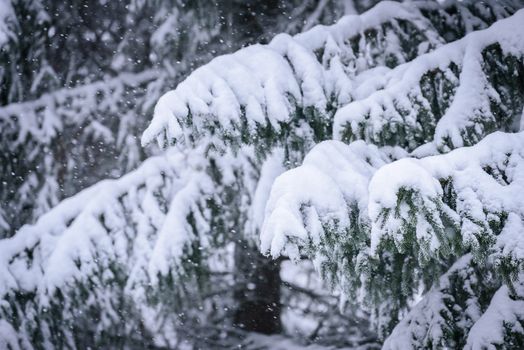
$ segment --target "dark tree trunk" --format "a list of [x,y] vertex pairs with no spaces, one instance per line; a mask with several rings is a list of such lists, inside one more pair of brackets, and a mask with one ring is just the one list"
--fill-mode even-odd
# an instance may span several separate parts
[[260,254],[256,248],[249,245],[244,241],[240,241],[236,246],[235,257],[237,270],[236,283],[238,290],[235,294],[237,308],[234,317],[234,321],[236,326],[245,330],[267,334],[271,334],[280,333],[282,329],[281,320],[280,289],[281,285],[280,274],[280,261],[276,260],[272,260]]

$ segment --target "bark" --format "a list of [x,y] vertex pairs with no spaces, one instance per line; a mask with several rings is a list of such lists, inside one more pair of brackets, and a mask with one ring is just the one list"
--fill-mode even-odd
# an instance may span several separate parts
[[235,294],[237,308],[234,317],[234,322],[236,326],[247,331],[257,332],[267,334],[273,334],[280,333],[282,329],[280,315],[281,315],[280,292],[281,283],[280,274],[280,261],[271,259],[260,254],[257,248],[250,246],[246,241],[241,241],[236,245],[235,257],[237,269],[237,286],[241,287]]

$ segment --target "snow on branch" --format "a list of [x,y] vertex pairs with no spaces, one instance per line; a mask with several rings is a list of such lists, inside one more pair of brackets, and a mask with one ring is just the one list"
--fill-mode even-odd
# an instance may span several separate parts
[[[523,280],[521,275],[512,285],[504,284],[499,287],[500,280],[486,269],[474,263],[472,255],[468,254],[458,260],[445,274],[440,277],[439,281],[410,311],[396,326],[384,343],[383,349],[390,350],[429,348],[462,348],[470,350],[476,350],[492,348],[508,345],[507,340],[516,337],[521,337],[524,332],[522,325],[524,321],[524,295]],[[459,285],[458,289],[453,287]]]
[[[261,250],[275,257],[286,255],[296,260],[305,255],[311,258],[322,275],[335,286],[342,288],[347,295],[361,294],[368,304],[381,303],[393,293],[399,293],[407,299],[400,299],[396,313],[416,294],[421,285],[434,283],[434,276],[451,261],[471,250],[476,264],[491,260],[509,281],[522,266],[524,256],[518,223],[524,216],[523,197],[514,194],[524,192],[524,132],[513,134],[497,132],[488,136],[475,146],[461,148],[446,154],[419,159],[406,157],[403,150],[388,148],[380,149],[357,140],[348,146],[336,141],[329,141],[319,144],[306,157],[302,166],[287,172],[276,179],[268,201],[261,237]],[[392,261],[402,261],[399,268]],[[394,277],[402,272],[402,279]]]
[[[318,247],[329,232],[342,232],[356,223],[351,223],[351,210],[366,212],[368,205],[368,185],[371,178],[378,169],[394,159],[404,156],[405,152],[398,148],[388,148],[380,149],[373,145],[366,145],[363,141],[355,142],[348,146],[338,141],[325,141],[313,148],[305,158],[302,165],[286,172],[275,179],[265,211],[265,217],[261,235],[261,249],[266,252],[270,252],[274,258],[284,253],[294,260],[300,259],[300,248],[306,246]],[[370,220],[365,220],[362,224],[366,224]]]
[[[413,232],[420,247],[421,259],[436,252],[447,256],[460,246],[472,248],[474,253],[483,254],[493,247],[505,225],[508,214],[513,213],[522,217],[524,205],[523,198],[512,195],[524,190],[524,133],[508,134],[498,132],[488,136],[475,146],[461,148],[447,154],[419,159],[403,159],[385,166],[377,171],[370,183],[368,214],[373,223],[371,230],[371,247],[373,254],[385,240],[392,240],[400,252],[409,241],[408,233]],[[524,255],[517,258],[522,261]]]
[[[467,254],[459,259],[447,272],[440,277],[436,286],[429,291],[396,326],[384,343],[384,349],[392,350],[428,348],[463,348],[467,332],[482,314],[482,310],[485,306],[479,295],[492,293],[496,282],[483,270],[474,264],[471,254]],[[459,290],[454,289],[455,284],[464,287]],[[450,337],[453,333],[456,337]]]
[[[128,259],[125,247],[134,241],[127,236],[135,228],[134,239],[143,243],[149,241],[148,237],[161,227],[166,214],[165,209],[166,203],[159,202],[157,198],[160,193],[167,199],[173,185],[165,182],[177,176],[174,167],[182,160],[167,156],[160,156],[148,160],[140,168],[118,180],[105,180],[62,202],[32,225],[23,226],[14,237],[0,241],[1,271],[0,295],[4,296],[12,290],[30,291],[38,290],[41,295],[50,294],[56,289],[77,278],[86,278],[95,266],[95,256],[103,264],[107,264],[107,259]],[[128,224],[127,219],[131,219],[132,225]]]
[[[116,159],[121,162],[122,173],[137,166],[140,156],[139,146],[133,135],[140,127],[141,123],[136,121],[137,115],[143,112],[144,105],[135,102],[148,93],[145,87],[159,77],[159,72],[154,69],[137,74],[124,73],[113,79],[93,83],[70,89],[62,89],[44,95],[36,100],[10,104],[0,108],[0,182],[9,184],[9,189],[0,193],[0,237],[9,236],[24,223],[29,223],[55,205],[65,196],[78,192],[78,183],[84,182],[84,188],[95,180],[107,177],[108,167],[98,161],[96,171],[83,172],[94,160],[96,153],[105,154],[113,163]],[[95,179],[85,179],[86,173],[93,174]],[[101,174],[97,179],[95,173]]]
[[[472,350],[483,349],[488,345],[491,347],[503,346],[507,343],[506,339],[511,339],[516,336],[522,337],[524,330],[522,326],[524,323],[524,276],[520,275],[515,283],[511,287],[504,285],[498,290],[492,298],[489,305],[483,314],[475,323],[469,332],[465,349]],[[521,234],[523,227],[521,226]]]
[[[392,239],[400,251],[405,243],[406,233],[414,230],[418,243],[427,245],[427,252],[439,250],[448,233],[446,223],[456,225],[464,245],[480,248],[481,240],[491,241],[497,237],[502,238],[503,227],[509,213],[523,216],[524,200],[511,194],[524,190],[524,133],[508,134],[498,132],[488,136],[475,146],[458,149],[447,154],[422,158],[404,158],[389,164],[377,148],[358,141],[347,146],[336,141],[327,141],[316,146],[306,157],[302,166],[287,172],[276,179],[267,207],[262,238],[262,248],[276,257],[286,249],[292,252],[297,252],[295,241],[301,245],[320,244],[323,234],[322,226],[333,228],[338,224],[337,232],[342,232],[350,226],[350,208],[354,207],[358,209],[360,220],[371,223],[369,234],[372,253],[376,252],[383,240]],[[404,154],[400,150],[387,148],[382,150],[399,158]],[[284,213],[294,220],[279,220]],[[524,255],[519,254],[517,259],[523,259]]]
[[[167,93],[158,102],[152,122],[143,134],[142,145],[148,144],[156,138],[161,148],[175,142],[189,142],[206,134],[219,134],[226,138],[240,139],[248,135],[262,133],[268,128],[279,134],[283,125],[304,116],[309,124],[330,125],[333,108],[351,101],[352,76],[370,67],[408,61],[417,55],[440,45],[443,41],[432,28],[432,24],[415,8],[392,2],[382,2],[360,16],[346,16],[333,26],[317,26],[307,32],[292,37],[284,34],[278,35],[267,45],[255,45],[241,50],[233,54],[219,57],[194,72],[174,90]],[[419,49],[414,52],[406,52],[400,48],[408,42]]]
[[[164,311],[153,302],[164,290],[165,280],[180,275],[186,275],[184,284],[170,282],[168,293],[180,297],[190,289],[196,276],[194,271],[209,269],[227,270],[227,263],[220,260],[220,246],[208,249],[213,221],[210,202],[214,200],[217,207],[221,205],[218,196],[213,197],[213,190],[218,191],[220,187],[212,183],[205,170],[204,158],[198,159],[173,149],[161,156],[149,158],[136,170],[119,179],[102,181],[62,202],[43,216],[33,225],[24,225],[13,237],[0,240],[0,333],[16,334],[21,344],[33,341],[34,333],[54,327],[55,322],[69,323],[76,312],[99,312],[100,332],[118,321],[122,301],[129,312],[137,312],[136,318],[152,333],[172,334],[172,330],[158,330],[171,325],[162,320],[171,309]],[[53,330],[69,340],[75,331],[65,326]],[[13,319],[14,312],[19,316]]]
[[520,119],[524,102],[524,87],[521,82],[524,72],[524,11],[519,11],[511,17],[497,22],[487,29],[469,34],[461,40],[446,45],[396,68],[377,80],[381,81],[361,92],[362,99],[349,104],[339,109],[334,116],[334,138],[348,141],[360,139],[380,145],[396,144],[411,150],[432,141],[434,147],[444,151],[465,145],[473,145],[489,133],[497,130],[514,131],[515,119]]
[[[260,165],[256,164],[253,148],[245,146],[240,153],[226,152],[219,157],[206,155],[204,147],[185,152],[175,148],[168,149],[164,155],[149,158],[137,169],[119,179],[102,181],[64,201],[44,215],[33,225],[25,225],[12,237],[0,241],[0,322],[8,321],[7,326],[20,329],[38,330],[38,325],[28,324],[36,314],[42,323],[56,322],[46,310],[58,310],[63,323],[74,316],[74,309],[87,307],[100,311],[103,321],[99,327],[110,327],[116,314],[119,297],[138,308],[139,317],[153,333],[158,332],[158,317],[173,310],[163,310],[154,303],[162,293],[171,293],[168,298],[182,298],[190,292],[190,298],[198,298],[199,289],[195,287],[199,274],[225,273],[231,269],[229,242],[254,237],[262,220],[260,211],[265,205],[268,190],[274,178],[283,171],[282,150],[276,150]],[[14,320],[9,316],[17,309],[24,315]],[[63,328],[64,337],[71,331]],[[243,224],[246,229],[236,232]],[[20,332],[21,342],[26,338]]]
[[107,113],[120,111],[119,104],[125,103],[126,88],[136,88],[159,77],[159,72],[155,70],[149,70],[137,74],[129,73],[123,73],[119,76],[106,81],[101,81],[73,88],[65,88],[45,94],[36,100],[9,104],[4,107],[0,107],[0,121],[3,133],[7,130],[17,130],[18,132],[12,143],[14,147],[26,143],[29,137],[42,143],[48,143],[60,131],[62,123],[74,123],[80,125],[86,120],[93,116],[93,108]]
[[[346,16],[333,26],[317,26],[297,36],[279,35],[267,45],[256,45],[245,48],[233,54],[219,57],[197,70],[173,90],[167,93],[158,101],[152,122],[142,135],[143,146],[156,139],[161,148],[178,142],[188,144],[207,135],[218,135],[222,142],[245,143],[256,143],[257,139],[269,136],[273,139],[287,136],[286,126],[306,121],[316,141],[325,139],[331,132],[333,114],[338,108],[363,97],[362,89],[366,91],[383,86],[385,80],[379,79],[387,69],[409,61],[440,46],[448,40],[454,40],[473,30],[484,28],[500,18],[509,16],[522,6],[519,1],[508,1],[503,4],[491,0],[480,4],[474,1],[457,2],[451,1],[438,6],[433,2],[416,1],[408,5],[385,1],[359,16]],[[456,33],[449,33],[449,28],[441,24],[450,21],[460,23]],[[381,68],[358,77],[360,73],[377,66]],[[372,75],[377,82],[369,82]],[[455,51],[454,57],[461,54]],[[368,82],[360,87],[362,81]]]

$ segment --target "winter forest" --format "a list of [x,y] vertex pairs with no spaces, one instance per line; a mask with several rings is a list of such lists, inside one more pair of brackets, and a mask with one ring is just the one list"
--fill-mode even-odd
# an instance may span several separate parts
[[295,350],[524,349],[524,0],[263,0],[0,0],[0,350],[65,349],[198,349]]

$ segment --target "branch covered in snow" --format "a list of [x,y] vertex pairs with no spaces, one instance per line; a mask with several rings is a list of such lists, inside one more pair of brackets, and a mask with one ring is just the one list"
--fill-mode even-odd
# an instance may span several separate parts
[[379,149],[358,141],[347,146],[335,141],[321,143],[307,155],[302,166],[287,172],[276,179],[268,201],[261,237],[261,249],[275,257],[284,254],[296,260],[303,255],[309,256],[323,276],[334,285],[340,287],[348,297],[357,296],[360,301],[378,309],[380,319],[383,305],[397,304],[395,311],[388,310],[388,317],[395,317],[402,308],[406,308],[421,286],[430,287],[434,282],[434,277],[447,268],[449,262],[471,250],[477,263],[481,264],[489,258],[496,266],[501,275],[509,281],[522,266],[524,258],[518,223],[524,216],[522,198],[513,194],[524,192],[524,132],[516,134],[493,133],[473,147],[461,148],[447,154],[421,158],[403,158],[406,154],[397,149]]
[[[510,0],[504,12],[496,2],[487,2],[481,7],[484,11],[469,11],[470,6],[476,8],[475,2],[457,2],[440,7],[430,6],[423,2],[415,2],[408,5],[391,2],[382,2],[360,16],[346,16],[333,26],[318,26],[297,36],[279,35],[267,45],[255,45],[226,56],[218,57],[208,64],[198,69],[176,88],[163,96],[157,104],[152,122],[142,135],[142,145],[156,140],[162,148],[177,142],[188,145],[203,137],[220,135],[225,143],[253,143],[289,137],[289,127],[300,124],[300,136],[319,141],[331,133],[332,116],[336,109],[362,96],[361,89],[370,90],[367,86],[361,87],[359,83],[370,77],[371,72],[366,72],[359,78],[359,73],[377,66],[383,67],[374,71],[377,76],[383,75],[385,69],[411,60],[418,55],[428,52],[445,42],[442,36],[446,34],[444,28],[436,24],[455,17],[459,23],[470,23],[471,19],[461,18],[466,13],[473,17],[476,12],[485,13],[492,10],[496,15],[490,18],[494,21],[505,15],[511,15],[519,7]],[[464,30],[483,28],[491,23],[488,15],[474,25],[466,25]],[[450,14],[455,11],[457,18]],[[295,127],[290,132],[297,132]]]
[[[111,80],[98,82],[71,89],[64,89],[44,95],[37,100],[11,104],[0,108],[0,182],[8,185],[0,195],[0,237],[9,236],[24,223],[29,223],[55,205],[62,199],[91,184],[100,178],[117,176],[135,167],[142,157],[140,148],[134,135],[140,128],[141,123],[136,121],[137,115],[144,113],[143,108],[147,108],[140,102],[156,90],[146,90],[159,75],[159,71],[151,70],[138,74],[124,74]],[[115,160],[122,165],[118,173],[108,173],[113,169]],[[100,155],[106,155],[106,163],[99,161]],[[91,166],[96,162],[97,167],[95,172]]]
[[[177,141],[186,143],[205,134],[223,134],[234,139],[242,139],[249,135],[261,137],[270,130],[277,134],[286,132],[283,126],[304,118],[311,124],[318,123],[317,137],[321,138],[325,124],[330,124],[332,107],[351,101],[351,78],[363,70],[381,64],[408,61],[420,52],[398,50],[400,43],[416,40],[422,50],[428,51],[442,42],[437,33],[431,30],[431,23],[417,11],[397,3],[383,2],[361,16],[347,16],[331,27],[318,26],[305,33],[294,36],[279,35],[268,45],[256,45],[241,50],[231,55],[219,57],[197,70],[174,90],[163,96],[158,102],[152,122],[142,136],[142,143],[146,144],[156,139],[162,147]],[[404,29],[400,23],[409,23]]]
[[[408,349],[449,347],[450,348],[463,348],[468,331],[479,318],[486,306],[484,301],[479,296],[493,293],[496,288],[497,283],[495,278],[474,264],[472,256],[468,254],[458,260],[445,274],[440,277],[436,286],[429,291],[396,326],[384,343],[384,349]],[[457,291],[456,286],[460,286]]]
[[447,150],[466,145],[472,145],[494,130],[516,131],[524,106],[524,87],[521,82],[524,75],[524,25],[524,11],[519,11],[510,18],[498,21],[488,29],[472,33],[460,40],[446,45],[396,68],[383,76],[376,76],[371,86],[363,86],[360,92],[362,98],[339,109],[334,116],[334,138],[349,141],[360,139],[380,145],[398,145],[412,150],[429,142],[433,142],[433,148]]
[[[143,320],[145,329],[153,333],[169,334],[170,323],[165,324],[165,317],[177,317],[176,304],[164,309],[156,307],[156,302],[162,293],[170,293],[173,302],[187,293],[193,298],[198,298],[189,280],[198,279],[198,274],[204,274],[208,263],[212,268],[227,271],[228,263],[220,258],[220,247],[204,251],[206,243],[210,244],[211,212],[205,205],[220,199],[210,194],[210,177],[201,169],[202,164],[186,155],[172,151],[166,155],[150,158],[139,168],[120,179],[103,181],[64,201],[39,219],[35,225],[22,227],[14,237],[0,241],[0,319],[8,321],[17,331],[20,343],[34,339],[34,333],[42,329],[50,329],[46,337],[56,336],[59,329],[64,339],[68,339],[80,330],[54,327],[54,322],[71,322],[77,312],[95,312],[101,320],[96,331],[103,336],[103,329],[108,329],[117,321],[122,308],[138,314],[134,320]],[[173,284],[165,282],[179,274],[187,275],[184,284]],[[10,316],[15,312],[21,316],[16,318]],[[197,245],[191,245],[197,239]]]
[[458,260],[439,280],[438,284],[427,293],[399,323],[394,329],[384,343],[383,349],[393,350],[427,348],[460,348],[476,350],[510,345],[509,341],[524,336],[522,325],[524,321],[524,293],[521,275],[514,284],[500,286],[500,278],[485,268],[474,263],[472,256],[468,254]]

